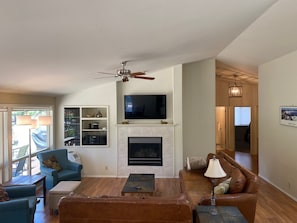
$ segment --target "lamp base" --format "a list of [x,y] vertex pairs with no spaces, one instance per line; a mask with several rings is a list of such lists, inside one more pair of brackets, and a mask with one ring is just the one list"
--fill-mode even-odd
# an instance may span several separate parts
[[216,206],[216,201],[215,200],[214,193],[211,198],[211,205],[209,211],[210,214],[213,215],[217,215],[218,213]]

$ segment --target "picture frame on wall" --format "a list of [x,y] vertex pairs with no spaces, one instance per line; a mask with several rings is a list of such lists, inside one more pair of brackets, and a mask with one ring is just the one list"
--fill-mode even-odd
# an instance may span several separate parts
[[288,126],[297,127],[297,106],[280,106],[280,124]]

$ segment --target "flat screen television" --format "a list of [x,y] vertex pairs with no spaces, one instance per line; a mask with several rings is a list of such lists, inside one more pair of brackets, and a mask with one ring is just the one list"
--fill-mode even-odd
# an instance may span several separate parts
[[124,105],[125,119],[166,119],[166,95],[125,95],[124,98]]

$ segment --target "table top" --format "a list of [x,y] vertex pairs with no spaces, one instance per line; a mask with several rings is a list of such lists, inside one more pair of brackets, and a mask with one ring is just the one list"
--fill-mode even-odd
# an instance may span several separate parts
[[[202,223],[206,222],[217,223],[243,223],[247,223],[247,221],[241,213],[237,207],[231,206],[202,206],[198,205],[196,208],[197,213],[197,217],[199,220],[198,222]],[[214,208],[218,211],[217,215],[212,215],[211,212]]]
[[155,175],[153,174],[130,174],[123,188],[122,193],[153,193],[155,189]]
[[21,176],[14,177],[9,181],[4,183],[6,184],[3,185],[10,185],[27,184],[36,184],[44,180],[45,180],[45,176],[44,175],[40,175],[39,174],[35,175],[31,175]]

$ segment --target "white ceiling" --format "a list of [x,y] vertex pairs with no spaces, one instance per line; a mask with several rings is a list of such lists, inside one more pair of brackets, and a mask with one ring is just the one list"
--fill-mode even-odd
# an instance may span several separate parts
[[257,73],[257,65],[261,64],[297,49],[297,31],[294,24],[297,20],[297,1],[289,0],[251,0],[247,1],[243,0],[173,0],[169,1],[163,0],[90,0],[86,1],[78,0],[54,0],[50,1],[30,0],[23,1],[13,0],[1,0],[0,17],[1,36],[0,41],[0,92],[53,95],[65,94],[110,81],[116,81],[117,78],[95,79],[102,76],[96,72],[100,71],[114,73],[124,60],[129,60],[127,67],[133,71],[144,71],[148,73],[175,65],[210,58],[216,57],[221,61],[244,70],[252,74]]

